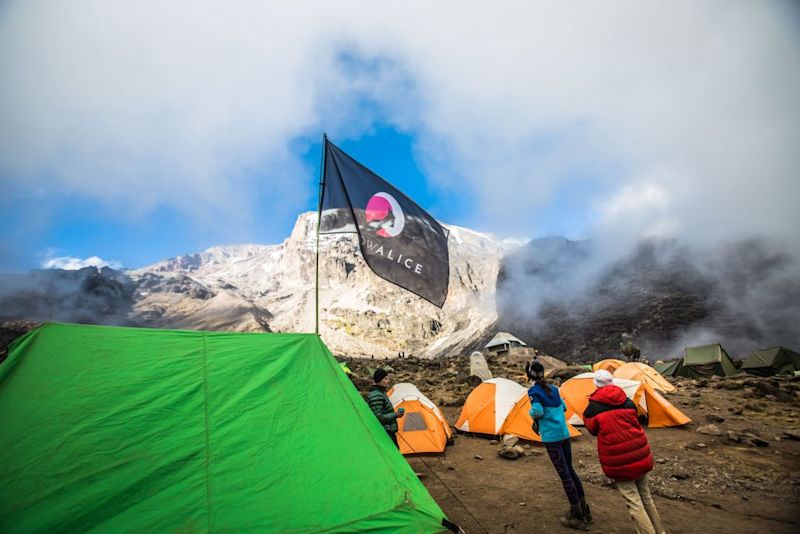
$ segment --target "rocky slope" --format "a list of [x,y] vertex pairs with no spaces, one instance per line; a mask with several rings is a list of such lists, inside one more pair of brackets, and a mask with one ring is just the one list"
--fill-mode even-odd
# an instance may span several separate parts
[[[361,258],[355,235],[345,234],[320,236],[320,333],[335,354],[385,358],[401,352],[428,357],[464,350],[486,335],[496,320],[494,297],[496,279],[502,257],[513,245],[464,228],[450,226],[450,290],[446,304],[441,310],[402,289],[375,276]],[[269,246],[257,245],[214,247],[202,253],[170,259],[130,273],[140,289],[140,296],[134,304],[134,314],[153,324],[200,328],[216,328],[302,332],[314,331],[315,313],[315,281],[316,213],[307,213],[300,216],[290,237],[282,244]],[[145,286],[149,279],[154,288],[171,286],[167,291],[148,291]],[[227,326],[220,324],[219,314],[224,310]]]
[[631,335],[649,359],[677,356],[685,346],[721,342],[732,356],[743,356],[755,349],[778,345],[800,346],[800,331],[797,321],[800,313],[800,261],[777,244],[766,241],[746,241],[700,250],[669,241],[646,241],[621,258],[606,259],[593,243],[569,241],[563,238],[549,238],[534,241],[508,255],[499,273],[497,298],[499,328],[511,332],[544,351],[569,360],[593,360],[599,357],[618,356],[621,335]]

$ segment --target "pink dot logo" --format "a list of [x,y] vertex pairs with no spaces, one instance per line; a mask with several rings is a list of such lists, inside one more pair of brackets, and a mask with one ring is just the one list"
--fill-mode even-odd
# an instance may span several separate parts
[[399,204],[393,196],[384,192],[379,192],[372,196],[368,202],[365,211],[366,221],[370,228],[374,229],[378,236],[389,238],[395,237],[401,233],[405,225],[405,219],[404,214]]

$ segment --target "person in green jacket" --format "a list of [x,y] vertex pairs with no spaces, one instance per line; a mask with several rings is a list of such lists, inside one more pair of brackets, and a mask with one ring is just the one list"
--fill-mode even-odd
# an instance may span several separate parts
[[396,435],[398,428],[397,419],[403,416],[405,410],[401,408],[395,413],[393,406],[386,393],[391,383],[390,377],[386,370],[380,368],[375,371],[373,376],[374,384],[371,388],[368,394],[367,399],[369,406],[392,440],[399,449]]

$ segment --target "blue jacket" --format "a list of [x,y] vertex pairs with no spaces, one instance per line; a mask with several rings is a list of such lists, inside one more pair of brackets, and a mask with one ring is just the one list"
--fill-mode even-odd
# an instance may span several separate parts
[[536,384],[527,391],[532,405],[530,412],[530,416],[539,422],[539,434],[543,442],[550,443],[564,440],[570,437],[564,414],[566,407],[556,387],[550,384],[550,395],[540,384]]

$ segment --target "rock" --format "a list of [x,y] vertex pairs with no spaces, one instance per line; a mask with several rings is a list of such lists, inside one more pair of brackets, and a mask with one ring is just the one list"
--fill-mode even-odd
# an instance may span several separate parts
[[747,403],[744,405],[744,409],[751,411],[758,412],[763,412],[763,406],[762,408],[759,404],[753,403]]
[[727,439],[736,443],[740,443],[742,442],[742,438],[737,432],[733,431],[728,431],[727,434]]
[[687,469],[680,464],[675,464],[670,474],[671,477],[677,480],[685,480],[691,478],[691,474],[689,473]]
[[531,448],[531,444],[527,443],[526,443],[522,446],[526,449],[530,449]]
[[783,437],[787,439],[796,441],[800,441],[800,429],[794,429],[790,430],[784,431]]
[[696,448],[701,449],[705,448],[708,446],[704,443],[700,442],[696,444]]
[[494,440],[490,440],[489,443],[491,445],[498,445],[500,441],[492,439]]
[[481,460],[483,460],[483,457],[480,455],[476,454],[475,456],[474,454],[474,459]]
[[722,431],[716,425],[712,424],[708,424],[700,427],[697,430],[697,432],[705,435],[716,436],[722,436]]
[[519,441],[519,438],[513,435],[504,435],[502,439],[504,448],[505,447],[512,447],[516,445]]
[[521,455],[525,452],[525,450],[522,446],[518,445],[516,445],[511,448],[516,451]]
[[664,464],[666,463],[666,459],[664,458],[658,458],[654,461],[659,464]]
[[498,450],[498,455],[503,458],[510,459],[515,459],[519,458],[520,454],[515,448],[509,448],[503,447]]
[[767,441],[761,438],[755,437],[748,439],[749,443],[750,443],[756,446],[761,447],[766,447],[770,445],[771,444]]
[[696,398],[701,396],[701,394],[700,393],[695,391],[690,393],[690,396]]
[[721,423],[725,421],[725,419],[719,415],[717,414],[711,413],[713,414],[707,414],[705,418],[707,422],[714,423]]

